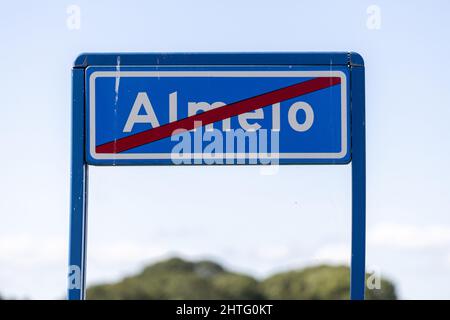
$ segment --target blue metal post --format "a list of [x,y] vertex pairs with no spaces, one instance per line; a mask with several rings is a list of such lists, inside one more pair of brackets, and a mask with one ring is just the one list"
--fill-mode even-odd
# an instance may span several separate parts
[[71,187],[70,236],[69,259],[68,282],[68,300],[80,300],[85,298],[85,260],[86,252],[85,248],[86,242],[87,195],[87,166],[85,160],[84,145],[85,119],[84,112],[85,96],[84,69],[80,69],[74,68],[72,72],[72,136],[71,159],[71,172],[70,179]]
[[351,66],[351,108],[352,152],[352,245],[351,268],[351,288],[350,296],[352,300],[363,300],[365,289],[365,242],[366,208],[366,181],[365,138],[365,98],[364,65]]

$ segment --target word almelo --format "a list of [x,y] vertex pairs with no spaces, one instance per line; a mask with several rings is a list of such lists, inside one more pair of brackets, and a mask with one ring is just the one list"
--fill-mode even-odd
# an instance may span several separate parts
[[[131,132],[136,123],[149,123],[153,128],[161,126],[147,92],[139,92],[136,97],[122,132]],[[291,128],[298,132],[304,132],[310,129],[314,122],[314,113],[311,105],[305,102],[299,101],[294,103],[289,107],[288,114],[288,122]],[[238,115],[239,126],[246,131],[256,131],[262,127],[257,121],[264,119],[264,110],[261,108],[250,112]],[[204,102],[188,102],[188,116],[194,115],[200,112],[206,111],[226,105],[224,102],[216,102],[212,103]],[[178,120],[178,92],[173,92],[168,96],[169,122],[173,122]],[[276,103],[272,105],[272,126],[271,130],[276,131],[280,131],[280,103]],[[227,131],[231,129],[231,123],[230,118],[222,120],[222,130]],[[297,118],[297,113],[301,111],[304,113],[304,121],[300,124]],[[207,130],[212,130],[213,124],[206,125]],[[250,119],[254,123],[248,123]],[[144,108],[145,114],[141,113]]]

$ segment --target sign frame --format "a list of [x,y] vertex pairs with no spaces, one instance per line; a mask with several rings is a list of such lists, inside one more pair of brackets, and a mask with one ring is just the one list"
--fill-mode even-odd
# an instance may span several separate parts
[[352,205],[350,299],[355,300],[363,300],[365,288],[366,189],[365,130],[365,71],[363,58],[356,52],[346,52],[296,53],[291,53],[97,53],[81,54],[75,61],[72,71],[72,131],[71,164],[70,232],[68,282],[68,292],[67,296],[69,300],[85,300],[86,280],[86,257],[88,178],[88,163],[86,155],[87,110],[86,101],[86,69],[91,66],[118,66],[124,67],[139,66],[296,66],[327,67],[331,69],[338,66],[348,68],[349,74],[348,102],[350,117],[348,123],[350,160],[346,163],[352,163]]

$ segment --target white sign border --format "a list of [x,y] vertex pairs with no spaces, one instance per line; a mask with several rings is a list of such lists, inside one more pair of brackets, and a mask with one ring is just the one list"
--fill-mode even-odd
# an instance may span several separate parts
[[[262,156],[266,159],[343,159],[347,154],[348,135],[347,110],[347,76],[343,71],[331,70],[329,71],[94,71],[89,78],[89,151],[92,158],[96,160],[168,160],[172,159],[172,153],[141,153],[137,154],[123,153],[95,153],[95,80],[100,77],[112,77],[119,80],[122,77],[156,77],[160,78],[165,77],[341,77],[341,151],[336,153],[267,153]],[[216,159],[221,156],[224,159],[230,158],[243,159],[252,159],[260,157],[258,153],[228,153],[211,155],[200,153],[187,153],[183,155],[183,159]]]

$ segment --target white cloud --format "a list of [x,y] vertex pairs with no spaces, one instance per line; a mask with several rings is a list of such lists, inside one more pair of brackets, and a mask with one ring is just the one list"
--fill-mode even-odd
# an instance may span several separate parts
[[330,244],[322,247],[318,249],[315,253],[313,257],[314,262],[317,263],[340,264],[350,264],[351,249],[349,245],[344,243],[336,244]]
[[450,247],[450,226],[440,225],[430,225],[426,226],[391,223],[383,223],[369,230],[368,237],[368,241],[369,245],[378,246],[386,246],[392,248],[399,248],[403,249],[408,248],[415,249]]
[[167,252],[165,248],[156,246],[131,242],[119,242],[119,243],[104,245],[94,245],[88,250],[89,257],[103,263],[110,264],[126,261],[128,264],[137,263],[153,258],[161,256]]
[[59,236],[39,236],[21,233],[22,234],[4,234],[0,236],[0,293],[6,297],[17,298],[31,298],[50,299],[63,297],[66,287],[67,255],[67,238]]
[[118,241],[107,243],[97,243],[93,242],[88,249],[87,270],[87,281],[88,285],[95,283],[117,281],[125,275],[138,273],[142,267],[148,264],[161,259],[167,255],[167,251],[162,247],[144,243],[139,243],[132,241]]
[[281,245],[277,246],[272,245],[261,247],[257,250],[257,257],[266,260],[276,260],[286,258],[290,253],[290,251],[288,247]]
[[67,259],[67,240],[60,237],[32,237],[31,235],[23,234],[0,235],[0,260],[3,266],[19,266],[21,267],[34,266],[42,264],[51,264],[57,262],[62,261]]

